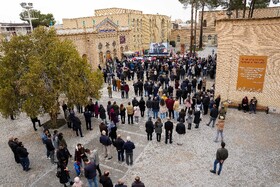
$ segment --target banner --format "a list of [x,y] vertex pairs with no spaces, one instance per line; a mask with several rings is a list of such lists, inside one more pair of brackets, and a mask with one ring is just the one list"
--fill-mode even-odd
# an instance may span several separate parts
[[151,43],[150,45],[150,49],[149,53],[160,54],[169,52],[167,50],[167,43]]
[[236,89],[239,91],[260,92],[262,92],[263,88],[265,74],[266,72],[267,60],[267,56],[240,56],[239,59],[238,76]]

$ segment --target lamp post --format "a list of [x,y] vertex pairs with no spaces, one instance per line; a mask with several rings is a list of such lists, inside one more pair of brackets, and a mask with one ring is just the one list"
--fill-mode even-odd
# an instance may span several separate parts
[[31,32],[33,31],[32,20],[32,19],[30,15],[30,9],[34,8],[33,7],[33,3],[27,3],[23,2],[20,4],[22,8],[26,9],[28,14],[28,19],[30,24]]

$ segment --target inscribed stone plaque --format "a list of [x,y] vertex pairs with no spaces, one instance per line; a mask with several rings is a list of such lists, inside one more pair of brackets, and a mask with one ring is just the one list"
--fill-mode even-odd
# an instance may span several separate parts
[[238,77],[236,90],[240,91],[261,92],[262,92],[263,88],[264,79],[266,70],[267,60],[267,56],[240,56],[239,58]]

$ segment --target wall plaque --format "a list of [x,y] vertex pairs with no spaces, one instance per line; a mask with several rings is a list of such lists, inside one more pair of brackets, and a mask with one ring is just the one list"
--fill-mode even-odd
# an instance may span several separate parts
[[267,56],[240,56],[239,59],[238,76],[236,89],[239,91],[260,92],[262,92],[263,88],[265,74],[266,70],[267,62]]

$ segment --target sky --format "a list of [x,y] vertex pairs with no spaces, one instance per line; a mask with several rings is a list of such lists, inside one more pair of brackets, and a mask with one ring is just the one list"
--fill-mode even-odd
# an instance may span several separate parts
[[10,22],[15,23],[22,22],[19,17],[20,12],[24,9],[20,6],[20,2],[33,3],[33,9],[40,10],[43,14],[51,13],[53,14],[58,24],[62,24],[62,19],[67,18],[86,17],[94,15],[94,9],[114,8],[112,7],[120,8],[124,8],[138,10],[142,11],[147,14],[157,14],[157,13],[169,16],[171,16],[171,20],[180,19],[185,21],[190,19],[190,7],[186,9],[183,9],[183,5],[177,0],[78,0],[31,0],[27,1],[17,0],[1,0],[0,11],[0,22]]

